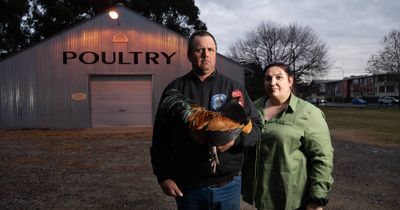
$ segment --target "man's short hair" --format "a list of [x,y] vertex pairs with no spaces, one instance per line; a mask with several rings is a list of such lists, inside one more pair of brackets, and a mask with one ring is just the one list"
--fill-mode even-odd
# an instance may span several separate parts
[[188,54],[192,52],[194,49],[194,40],[196,36],[210,36],[213,40],[214,41],[216,48],[217,46],[217,44],[215,39],[213,35],[209,32],[205,30],[199,30],[194,32],[193,32],[189,38],[188,45]]

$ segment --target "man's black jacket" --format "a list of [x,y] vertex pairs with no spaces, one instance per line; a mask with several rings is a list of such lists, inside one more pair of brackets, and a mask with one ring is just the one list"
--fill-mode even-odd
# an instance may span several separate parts
[[170,89],[176,89],[195,103],[212,111],[216,104],[212,97],[225,95],[229,101],[234,91],[239,91],[243,94],[244,102],[244,109],[252,121],[253,125],[252,131],[247,135],[242,133],[235,141],[235,145],[225,152],[217,154],[221,163],[217,167],[216,173],[212,174],[210,159],[209,149],[207,144],[199,144],[192,141],[188,136],[188,130],[184,128],[182,124],[167,121],[160,116],[158,109],[153,129],[153,137],[151,149],[151,160],[154,174],[156,175],[159,183],[167,179],[171,179],[175,181],[180,188],[206,186],[220,183],[230,179],[234,176],[239,174],[243,163],[243,151],[244,147],[254,146],[259,140],[261,135],[259,117],[255,108],[244,88],[238,83],[215,71],[215,72],[202,82],[193,72],[191,72],[173,81],[165,88],[164,93]]

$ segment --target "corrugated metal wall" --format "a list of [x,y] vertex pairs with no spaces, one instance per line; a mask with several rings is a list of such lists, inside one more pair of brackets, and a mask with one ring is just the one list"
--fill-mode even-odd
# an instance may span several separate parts
[[[83,93],[89,96],[89,81],[90,75],[103,74],[114,74],[137,75],[149,74],[153,75],[153,111],[155,111],[163,88],[173,79],[188,72],[191,67],[186,56],[187,44],[187,39],[141,16],[122,6],[116,6],[120,14],[119,24],[114,20],[110,19],[106,13],[100,15],[23,51],[5,60],[0,63],[0,128],[77,128],[90,127],[90,99],[77,101],[70,98],[73,93]],[[219,55],[217,59],[217,69],[221,72],[241,83],[244,84],[244,73],[242,67],[224,57]],[[158,64],[146,64],[145,52],[152,52],[159,53]],[[127,43],[116,43],[112,41],[114,36],[119,33],[124,34],[128,39]],[[75,52],[77,58],[66,60],[67,64],[63,64],[63,52]],[[112,64],[105,64],[101,62],[101,55],[104,51],[106,61],[112,61],[113,56],[112,52],[116,53],[116,62]],[[84,64],[78,60],[80,54],[87,63],[93,63],[95,54],[99,55],[99,62],[91,64]],[[160,55],[161,51],[171,55],[176,52],[171,59],[171,63],[167,64],[164,56]],[[133,60],[133,54],[128,52],[144,52],[138,54],[137,65]],[[123,54],[121,64],[118,58],[119,52]],[[84,52],[93,52],[82,54]]]

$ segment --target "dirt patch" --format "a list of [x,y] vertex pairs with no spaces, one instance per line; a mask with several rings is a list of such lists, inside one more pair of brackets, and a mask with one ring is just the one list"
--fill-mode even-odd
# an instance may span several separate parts
[[385,138],[385,134],[384,133],[380,135],[380,138],[378,138],[372,133],[367,130],[355,129],[340,129],[342,130],[331,129],[330,131],[331,135],[335,137],[334,139],[344,140],[358,144],[372,145],[376,146],[385,147],[396,148],[400,148],[400,143],[399,145],[398,141],[388,140],[388,138]]
[[163,195],[159,189],[150,167],[149,153],[151,129],[127,129],[123,130],[107,129],[51,131],[42,130],[36,131],[31,130],[21,131],[1,131],[0,136],[0,166],[1,170],[0,209],[87,209],[174,209],[173,200]]
[[[151,128],[110,128],[106,129],[83,129],[59,131],[55,130],[0,130],[0,209],[175,209],[175,201],[171,198],[163,195],[152,173],[149,155],[149,149],[151,142]],[[375,144],[368,141],[361,144],[353,139],[347,139],[341,133],[333,132],[333,140],[335,151],[335,166],[334,175],[335,181],[330,202],[326,209],[330,210],[353,209],[400,209],[400,192],[398,188],[400,184],[400,153],[399,145]],[[253,209],[242,202],[242,209]]]
[[348,141],[344,139],[334,137],[333,143],[335,148],[334,167],[334,177],[335,181],[331,196],[331,201],[329,205],[329,209],[380,209],[384,210],[395,209],[400,209],[400,189],[399,191],[400,181],[400,151],[399,147],[377,146],[380,143],[371,144],[364,144],[354,143],[355,141]]

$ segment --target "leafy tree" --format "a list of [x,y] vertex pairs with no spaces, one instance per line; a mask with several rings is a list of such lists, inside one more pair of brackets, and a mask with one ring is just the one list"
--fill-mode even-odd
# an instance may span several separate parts
[[[398,88],[400,84],[400,29],[392,29],[383,39],[382,46],[383,44],[383,49],[379,50],[377,53],[372,55],[368,61],[366,70],[371,73],[376,74],[382,74],[384,73],[393,75],[397,83]],[[398,91],[398,92],[400,97],[400,91]]]
[[62,1],[46,0],[36,0],[36,4],[33,5],[32,12],[32,22],[31,27],[36,31],[32,36],[32,40],[35,41],[45,38],[49,36],[65,29],[77,23],[87,19],[95,15],[94,11],[92,9],[93,5],[89,1],[81,0],[66,0]]
[[18,51],[30,44],[54,34],[77,23],[90,18],[97,14],[105,11],[112,6],[118,3],[123,3],[128,7],[141,14],[185,36],[189,36],[194,30],[202,29],[206,29],[206,24],[199,19],[199,9],[195,4],[194,0],[61,0],[57,1],[51,0],[0,0],[0,12],[2,12],[0,18],[0,58],[12,52]]
[[27,33],[24,28],[20,27],[21,21],[23,17],[29,8],[28,2],[24,0],[15,0],[10,2],[3,0],[0,3],[0,47],[0,55],[4,53],[10,52],[17,51],[24,47],[26,44],[26,39],[25,34]]
[[194,30],[203,29],[207,29],[205,23],[199,20],[199,16],[200,12],[198,8],[195,4],[194,0],[133,0],[131,4],[131,8],[136,11],[153,20],[188,37]]
[[309,81],[315,76],[320,75],[325,73],[329,67],[327,59],[327,47],[317,36],[309,26],[301,26],[295,23],[284,26],[275,24],[271,22],[264,22],[258,26],[255,30],[246,33],[244,39],[238,41],[229,47],[229,51],[228,56],[234,60],[242,64],[249,64],[258,66],[258,69],[261,69],[269,63],[275,61],[280,61],[289,64],[292,68],[295,74],[295,78],[297,83]]

